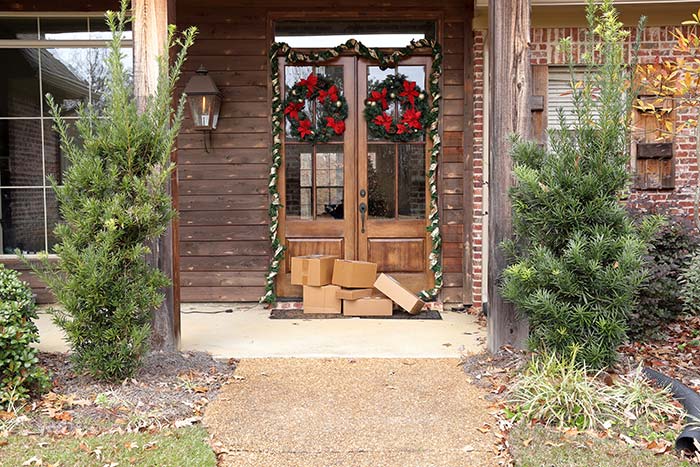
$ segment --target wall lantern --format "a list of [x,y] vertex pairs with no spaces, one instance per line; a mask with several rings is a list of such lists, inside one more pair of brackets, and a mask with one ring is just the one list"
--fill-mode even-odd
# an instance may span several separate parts
[[[221,103],[221,95],[218,88],[212,78],[208,74],[208,70],[201,65],[196,73],[188,82],[185,87],[185,92],[193,121],[193,129],[205,132],[211,138],[211,131],[216,129]],[[209,152],[207,147],[206,140],[204,140],[205,151]]]

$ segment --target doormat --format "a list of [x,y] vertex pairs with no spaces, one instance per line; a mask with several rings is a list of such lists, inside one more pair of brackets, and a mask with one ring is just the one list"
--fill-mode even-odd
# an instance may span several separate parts
[[[340,314],[304,314],[302,309],[282,309],[276,308],[271,310],[269,318],[274,319],[353,319],[358,317],[351,316],[347,316]],[[359,317],[364,319],[403,319],[426,320],[442,320],[440,313],[435,310],[425,310],[418,314],[412,315],[402,310],[394,312],[392,316],[373,316]]]

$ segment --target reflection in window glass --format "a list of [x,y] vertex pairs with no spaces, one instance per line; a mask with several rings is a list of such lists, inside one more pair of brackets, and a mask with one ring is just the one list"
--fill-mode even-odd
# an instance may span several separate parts
[[395,206],[395,146],[392,144],[368,144],[367,176],[368,196],[368,216],[371,218],[394,218]]
[[399,218],[412,218],[421,219],[425,217],[425,182],[426,178],[425,171],[425,146],[421,144],[399,144],[399,156],[398,191],[398,212]]
[[316,191],[317,195],[316,204],[316,216],[337,219],[343,219],[344,215],[343,186],[344,186],[343,173],[344,162],[343,157],[343,147],[340,145],[318,145],[316,155]]
[[285,201],[286,217],[293,218],[309,219],[313,218],[312,214],[313,198],[312,200],[313,178],[312,169],[313,147],[310,145],[290,145],[286,147],[285,158]]
[[[89,18],[89,38],[92,40],[102,40],[106,41],[111,40],[112,35],[107,24],[106,23],[105,18],[100,16],[101,17],[93,17]],[[132,31],[128,30],[125,30],[122,39],[125,40],[132,40],[133,36]],[[129,30],[131,27],[131,23],[124,26]]]
[[11,39],[28,40],[38,40],[37,19],[35,18],[24,18],[10,17],[8,18],[0,18],[0,39],[5,40]]
[[12,119],[10,120],[0,120],[0,186],[5,187],[36,186],[43,186],[42,146],[41,119]]
[[[106,61],[109,51],[104,41],[110,38],[103,18],[24,17],[20,18],[0,18],[0,39],[44,40],[33,48],[7,47],[0,49],[0,112],[0,253],[13,254],[15,247],[29,254],[52,249],[55,241],[52,231],[60,219],[57,202],[48,178],[52,177],[60,185],[69,162],[61,151],[59,137],[53,128],[49,110],[42,96],[49,92],[59,106],[68,126],[69,134],[77,138],[75,127],[78,105],[92,102],[100,111],[104,106],[107,77]],[[124,47],[122,62],[129,81],[133,84],[133,53],[130,47]],[[132,37],[129,31],[123,39],[127,40]],[[81,40],[73,47],[69,41]]]
[[45,250],[44,200],[44,189],[0,189],[0,228],[2,232],[0,239],[3,254],[12,254],[16,248],[27,254],[37,253]]

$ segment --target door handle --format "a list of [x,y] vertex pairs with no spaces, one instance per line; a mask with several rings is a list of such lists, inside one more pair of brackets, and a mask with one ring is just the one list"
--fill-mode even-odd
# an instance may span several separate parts
[[359,205],[359,210],[361,217],[361,233],[365,234],[365,216],[367,211],[367,207],[365,203],[361,202]]

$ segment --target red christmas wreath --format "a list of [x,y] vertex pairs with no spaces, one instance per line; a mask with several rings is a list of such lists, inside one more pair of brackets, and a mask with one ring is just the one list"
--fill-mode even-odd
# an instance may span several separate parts
[[[381,82],[370,85],[366,101],[364,114],[368,125],[368,133],[372,136],[397,142],[402,142],[420,139],[425,133],[428,120],[429,104],[425,92],[413,81],[408,80],[406,76],[400,74],[389,76]],[[396,118],[387,112],[392,105],[394,101],[398,101],[400,110],[399,114]]]
[[[311,73],[307,78],[300,80],[289,89],[284,104],[284,113],[291,128],[291,136],[301,141],[310,143],[327,142],[333,135],[343,135],[345,131],[345,121],[348,115],[348,105],[337,83],[330,77]],[[307,100],[316,101],[318,110],[315,126],[305,109]]]

